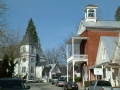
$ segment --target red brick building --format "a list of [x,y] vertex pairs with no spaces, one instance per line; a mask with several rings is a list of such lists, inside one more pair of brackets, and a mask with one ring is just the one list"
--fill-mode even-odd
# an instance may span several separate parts
[[[73,66],[72,70],[74,71],[74,67],[76,65],[78,65],[80,68],[80,75],[83,82],[87,80],[95,80],[95,75],[93,73],[93,69],[90,69],[88,68],[95,65],[96,57],[98,49],[98,47],[101,35],[102,36],[118,36],[119,33],[120,23],[119,21],[101,21],[97,20],[96,12],[97,6],[95,6],[90,4],[86,6],[84,10],[85,14],[85,19],[80,21],[80,23],[77,35],[76,37],[70,37],[72,38],[68,41],[67,42],[67,66],[69,71],[69,65]],[[75,48],[76,48],[76,44],[79,45],[79,52],[76,53]],[[72,47],[72,54],[69,54],[69,45],[73,46]],[[73,73],[73,78],[75,78],[74,76],[74,72]],[[85,65],[85,69],[84,67]],[[73,80],[74,82],[74,79]]]

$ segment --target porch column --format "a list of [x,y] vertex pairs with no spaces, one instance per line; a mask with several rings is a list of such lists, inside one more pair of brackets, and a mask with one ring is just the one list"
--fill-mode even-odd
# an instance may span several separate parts
[[89,82],[90,80],[90,68],[89,70]]
[[72,37],[72,54],[74,57],[74,39]]
[[110,68],[111,74],[110,76],[111,84],[113,83],[112,80],[112,68]]
[[103,64],[102,67],[102,80],[103,78],[103,72],[104,74],[103,69]]
[[[67,59],[69,58],[68,57],[68,44],[66,44],[66,59]],[[68,64],[67,60],[65,61],[67,62],[67,80],[68,82]]]
[[115,86],[113,84],[112,73],[112,68],[110,68],[111,72],[110,79],[112,85]]
[[104,80],[108,80],[107,72],[107,68],[105,68],[105,73],[106,73],[105,77],[106,79]]
[[[72,55],[74,58],[74,39],[72,37]],[[74,74],[74,63],[75,63],[73,58],[72,62],[73,64],[73,83],[75,81]]]
[[67,83],[68,81],[68,62],[67,64]]
[[74,63],[75,63],[73,59],[72,63],[73,61],[73,82],[75,81],[74,74],[75,76],[74,71]]

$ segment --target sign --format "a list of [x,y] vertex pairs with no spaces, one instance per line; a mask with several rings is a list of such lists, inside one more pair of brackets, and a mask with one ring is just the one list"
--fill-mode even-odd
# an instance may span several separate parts
[[94,68],[94,75],[103,75],[103,71],[102,68]]

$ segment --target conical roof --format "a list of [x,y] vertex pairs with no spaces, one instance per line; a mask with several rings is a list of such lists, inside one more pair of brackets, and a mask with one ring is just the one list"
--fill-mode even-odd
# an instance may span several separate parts
[[38,44],[34,41],[32,36],[28,33],[27,32],[24,36],[22,41],[21,42],[22,45],[36,45]]

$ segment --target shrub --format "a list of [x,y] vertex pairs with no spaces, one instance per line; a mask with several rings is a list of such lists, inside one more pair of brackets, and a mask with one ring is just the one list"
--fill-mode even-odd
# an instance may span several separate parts
[[87,87],[94,81],[86,81],[84,82],[85,86],[86,87]]
[[[75,77],[75,82],[80,82],[80,77]],[[69,81],[73,81],[73,78],[71,77],[68,78]]]

